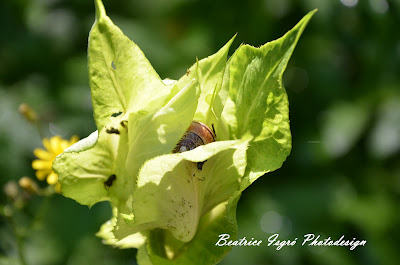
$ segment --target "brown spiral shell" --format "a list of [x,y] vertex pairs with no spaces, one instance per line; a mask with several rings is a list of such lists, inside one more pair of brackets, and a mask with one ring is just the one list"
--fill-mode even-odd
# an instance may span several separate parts
[[216,141],[216,135],[214,129],[212,130],[205,124],[201,122],[196,121],[192,121],[189,127],[174,149],[172,153],[179,153],[192,150],[198,146],[207,144]]

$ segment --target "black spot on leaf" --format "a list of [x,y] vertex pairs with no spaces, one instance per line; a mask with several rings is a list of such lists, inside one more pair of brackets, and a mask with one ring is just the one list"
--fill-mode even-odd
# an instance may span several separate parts
[[106,131],[107,133],[112,134],[118,134],[119,136],[120,132],[118,129],[112,127],[108,129],[106,129]]
[[200,170],[202,170],[202,168],[204,164],[206,161],[202,161],[204,162],[197,162],[197,168]]
[[112,186],[112,185],[116,178],[116,175],[112,174],[114,175],[109,176],[109,177],[104,183],[105,188],[107,189]]
[[112,117],[116,117],[119,116],[123,113],[121,110],[120,112],[114,113],[110,116]]
[[127,130],[128,130],[128,125],[127,127],[128,121],[126,120],[124,120],[120,122],[120,125]]

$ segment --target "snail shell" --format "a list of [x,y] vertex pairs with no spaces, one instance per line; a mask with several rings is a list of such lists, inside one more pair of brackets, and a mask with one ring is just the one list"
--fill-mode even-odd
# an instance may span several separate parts
[[172,153],[179,153],[192,150],[198,146],[207,144],[215,141],[216,137],[215,131],[210,129],[207,125],[201,122],[192,121],[189,127],[174,149]]

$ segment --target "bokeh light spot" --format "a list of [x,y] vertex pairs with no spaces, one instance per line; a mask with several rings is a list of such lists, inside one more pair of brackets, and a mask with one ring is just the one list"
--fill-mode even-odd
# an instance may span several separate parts
[[281,230],[283,222],[283,220],[282,216],[278,213],[274,211],[268,211],[261,217],[260,224],[262,230],[267,233],[275,233]]
[[378,13],[383,14],[387,12],[389,8],[389,5],[387,1],[385,0],[370,0],[369,2],[371,7],[374,12]]
[[342,4],[348,7],[353,7],[357,5],[358,4],[358,0],[341,0]]

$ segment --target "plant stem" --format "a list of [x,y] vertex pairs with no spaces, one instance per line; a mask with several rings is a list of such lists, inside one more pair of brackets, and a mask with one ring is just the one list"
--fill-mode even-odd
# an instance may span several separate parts
[[18,231],[16,223],[14,219],[13,215],[12,215],[8,217],[8,219],[11,224],[13,231],[15,235],[17,246],[18,255],[20,262],[21,265],[27,265],[24,254],[24,236],[19,233],[21,232]]

